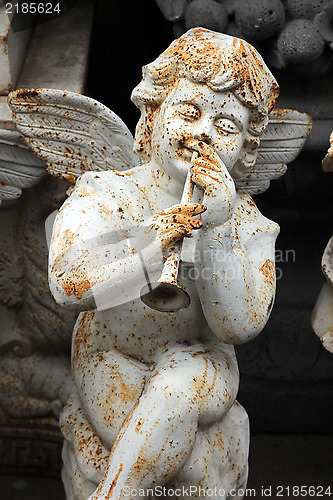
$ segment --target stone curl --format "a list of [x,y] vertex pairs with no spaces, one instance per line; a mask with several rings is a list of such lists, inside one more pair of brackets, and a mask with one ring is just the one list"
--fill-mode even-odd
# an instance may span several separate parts
[[[193,28],[177,39],[154,61],[143,68],[143,78],[140,84],[133,90],[132,101],[141,109],[141,117],[136,128],[135,149],[144,161],[149,161],[151,154],[150,138],[156,113],[159,107],[180,78],[186,78],[193,82],[205,84],[215,91],[220,92],[230,91],[246,106],[251,109],[251,117],[249,125],[245,150],[250,148],[252,152],[259,144],[259,136],[268,124],[268,116],[274,105],[279,92],[278,84],[259,54],[252,46],[243,40],[225,34],[214,32],[201,28]],[[244,152],[243,165],[247,170],[250,166]]]

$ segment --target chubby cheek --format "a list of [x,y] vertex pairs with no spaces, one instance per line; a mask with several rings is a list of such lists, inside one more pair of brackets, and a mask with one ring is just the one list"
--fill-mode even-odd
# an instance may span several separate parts
[[161,136],[157,137],[156,145],[160,152],[160,154],[172,156],[175,155],[180,154],[179,151],[180,145],[187,139],[191,137],[189,127],[179,120],[176,119],[171,121],[163,127],[163,130],[160,130],[160,135]]
[[192,133],[193,125],[192,123],[188,123],[174,115],[170,117],[166,126],[167,136],[171,138],[174,141],[180,142],[188,137]]
[[233,167],[235,163],[239,158],[241,156],[243,143],[243,138],[242,134],[238,134],[231,137],[227,137],[215,143],[215,147],[221,159],[228,168]]

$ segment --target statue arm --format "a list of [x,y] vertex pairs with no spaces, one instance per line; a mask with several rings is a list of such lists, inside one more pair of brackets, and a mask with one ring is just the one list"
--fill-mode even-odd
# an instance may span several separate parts
[[139,227],[141,221],[134,217],[127,205],[117,200],[116,178],[114,184],[100,180],[101,173],[88,172],[77,182],[75,190],[61,208],[54,225],[49,258],[49,275],[50,287],[56,301],[67,308],[79,310],[88,310],[96,307],[101,308],[111,307],[138,297],[141,287],[146,283],[144,270],[142,264],[142,254],[144,254],[145,265],[149,267],[150,272],[159,267],[159,256],[153,244],[149,245],[141,252],[137,251],[136,238],[131,238],[131,232]]
[[255,337],[264,327],[268,319],[273,303],[275,295],[275,268],[274,255],[275,241],[279,231],[278,225],[262,216],[251,198],[246,195],[238,195],[234,215],[230,220],[221,226],[207,229],[199,236],[197,246],[198,261],[196,265],[198,272],[197,286],[204,313],[208,323],[214,334],[224,342],[235,344],[243,343]]

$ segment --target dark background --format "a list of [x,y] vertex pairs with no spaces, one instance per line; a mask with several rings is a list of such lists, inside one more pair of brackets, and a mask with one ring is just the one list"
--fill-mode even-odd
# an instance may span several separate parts
[[173,40],[173,33],[172,24],[166,21],[154,0],[129,0],[113,1],[98,0],[96,4],[95,18],[86,88],[87,94],[109,107],[122,118],[133,133],[139,116],[139,111],[130,100],[132,90],[141,81],[142,66],[154,60]]

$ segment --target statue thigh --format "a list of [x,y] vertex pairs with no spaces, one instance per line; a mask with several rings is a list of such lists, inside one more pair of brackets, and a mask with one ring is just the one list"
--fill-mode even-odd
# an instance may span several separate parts
[[204,343],[194,342],[189,346],[181,344],[173,345],[163,351],[150,378],[147,380],[144,392],[159,401],[165,399],[170,401],[169,405],[177,411],[178,406],[186,419],[185,411],[196,424],[206,426],[220,420],[232,405],[237,395],[239,375],[236,360],[216,342],[208,342]]
[[102,479],[106,469],[112,445],[127,415],[139,399],[144,387],[147,374],[151,373],[145,365],[116,351],[107,351],[85,352],[83,348],[73,367],[75,386],[72,394],[60,417],[61,429],[65,439],[63,450],[63,466],[62,477],[66,493],[66,500],[87,500],[96,488]]
[[[180,406],[187,402],[193,409],[191,418],[199,424],[194,447],[181,470],[167,486],[172,487],[187,486],[215,487],[224,488],[228,491],[237,485],[244,485],[247,475],[248,426],[246,413],[235,400],[238,386],[238,371],[234,359],[214,346],[195,344],[190,346],[177,345],[164,350],[153,372],[149,371],[146,366],[119,353],[110,351],[90,353],[85,360],[85,369],[82,377],[76,377],[80,385],[75,390],[68,404],[62,412],[61,421],[62,430],[66,440],[63,452],[63,479],[68,500],[86,500],[103,478],[112,444],[127,415],[140,398],[144,387],[144,394],[160,398],[162,393],[172,403],[181,396]],[[99,418],[93,422],[89,415],[97,406]],[[103,422],[107,424],[100,433],[98,428]],[[103,401],[103,408],[98,407]],[[94,404],[89,407],[89,401]]]

